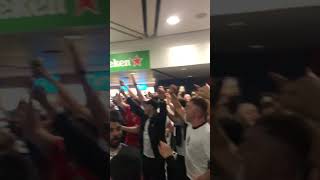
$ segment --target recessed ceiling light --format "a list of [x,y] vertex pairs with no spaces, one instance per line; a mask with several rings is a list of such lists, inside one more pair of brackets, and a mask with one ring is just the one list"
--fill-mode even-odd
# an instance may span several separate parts
[[175,25],[179,23],[180,22],[180,18],[177,16],[169,16],[171,17],[167,18],[166,22],[170,25]]
[[258,49],[264,48],[266,46],[257,44],[255,45],[249,45],[249,48]]
[[181,71],[186,71],[188,69],[186,68],[182,68]]

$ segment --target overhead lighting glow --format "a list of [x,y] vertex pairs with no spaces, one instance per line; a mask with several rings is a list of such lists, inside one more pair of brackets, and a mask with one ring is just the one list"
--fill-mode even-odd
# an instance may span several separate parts
[[179,23],[180,22],[180,18],[177,16],[169,16],[171,17],[167,18],[166,22],[170,25],[175,25]]

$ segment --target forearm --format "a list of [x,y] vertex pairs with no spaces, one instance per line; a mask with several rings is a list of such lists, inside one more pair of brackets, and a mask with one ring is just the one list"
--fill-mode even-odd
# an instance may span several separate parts
[[63,85],[63,84],[49,76],[47,78],[51,83],[55,85],[55,86],[58,90],[59,94],[68,107],[66,107],[76,114],[79,113],[80,113],[86,116],[86,117],[90,117],[90,112],[85,110],[83,106],[79,103],[77,102],[75,98],[72,97],[72,96],[66,89]]
[[129,127],[123,126],[121,127],[123,131],[130,133],[137,134],[139,133],[140,127],[139,126]]

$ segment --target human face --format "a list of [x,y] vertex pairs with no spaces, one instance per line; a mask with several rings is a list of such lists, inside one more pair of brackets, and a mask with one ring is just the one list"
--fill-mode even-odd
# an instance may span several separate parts
[[238,115],[244,120],[246,124],[251,126],[255,124],[257,120],[260,116],[257,107],[255,105],[248,103],[244,103],[240,105],[238,111]]
[[191,102],[188,102],[186,108],[186,117],[188,122],[190,122],[195,119],[199,117],[201,113],[201,110],[195,105]]
[[111,122],[110,125],[110,144],[111,148],[116,148],[120,145],[122,133],[121,127],[120,123],[116,122]]

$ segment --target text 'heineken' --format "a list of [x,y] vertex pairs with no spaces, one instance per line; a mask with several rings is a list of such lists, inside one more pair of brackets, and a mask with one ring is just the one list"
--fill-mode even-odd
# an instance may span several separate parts
[[52,15],[60,15],[65,14],[67,13],[66,9],[65,0],[13,0],[7,1],[1,0],[0,3],[0,19],[24,18],[29,17],[39,16]]
[[111,68],[116,67],[126,67],[131,66],[131,61],[129,60],[120,60],[112,59],[112,61],[110,63]]

